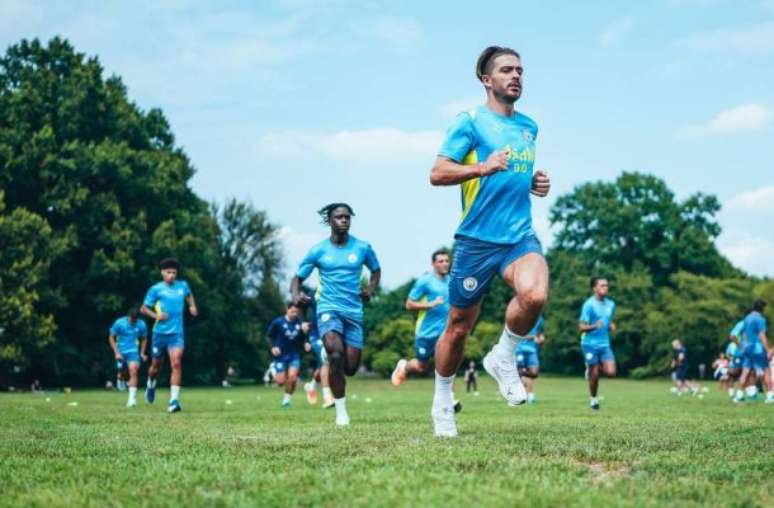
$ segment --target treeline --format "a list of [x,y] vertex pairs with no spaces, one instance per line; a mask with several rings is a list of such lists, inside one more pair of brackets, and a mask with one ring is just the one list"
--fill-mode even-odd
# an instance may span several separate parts
[[40,379],[45,385],[94,384],[112,376],[112,359],[107,349],[107,331],[112,321],[140,302],[147,288],[158,279],[157,261],[168,256],[178,256],[183,266],[181,277],[188,280],[200,304],[200,317],[187,323],[185,383],[209,383],[221,380],[228,365],[236,366],[244,375],[255,377],[268,360],[262,333],[269,319],[284,309],[278,283],[283,259],[275,228],[265,213],[235,199],[218,207],[197,197],[188,185],[195,171],[189,159],[176,144],[170,126],[160,110],[143,111],[128,99],[126,89],[119,77],[104,78],[99,61],[76,52],[68,42],[56,37],[46,46],[34,39],[10,47],[0,61],[0,386]]

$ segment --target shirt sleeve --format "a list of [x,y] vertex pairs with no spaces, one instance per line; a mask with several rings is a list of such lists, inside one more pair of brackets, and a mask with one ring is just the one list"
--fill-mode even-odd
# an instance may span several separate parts
[[301,262],[297,271],[297,276],[301,279],[305,279],[310,276],[312,272],[316,266],[319,250],[317,247],[311,249],[306,255]]
[[275,344],[277,332],[277,320],[272,320],[267,329],[267,335],[270,339],[273,345]]
[[147,307],[152,309],[155,305],[158,300],[157,290],[153,285],[148,291],[144,299],[143,304]]
[[364,263],[371,272],[374,272],[380,270],[380,265],[374,250],[370,244],[368,244],[366,250],[365,258]]
[[424,282],[424,278],[419,278],[414,284],[411,289],[409,293],[408,298],[413,301],[419,301],[422,297],[426,295],[426,291]]
[[465,112],[459,114],[452,125],[448,130],[438,155],[445,156],[459,164],[475,146],[475,135],[473,127],[472,119],[469,113]]
[[112,336],[117,336],[118,334],[118,321],[115,321],[111,326],[109,330],[109,335]]
[[147,325],[145,321],[141,319],[139,320],[140,326],[139,325],[140,331],[140,338],[147,338],[148,332]]
[[580,318],[579,317],[580,322],[587,324],[591,324],[592,318],[592,311],[591,306],[588,301],[583,304],[581,311]]

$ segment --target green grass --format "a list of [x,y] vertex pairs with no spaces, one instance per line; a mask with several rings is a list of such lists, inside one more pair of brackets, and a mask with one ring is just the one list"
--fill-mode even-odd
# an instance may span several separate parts
[[594,416],[588,408],[583,379],[539,379],[537,405],[512,409],[497,397],[489,379],[480,380],[481,396],[459,394],[465,406],[458,418],[460,437],[452,441],[433,438],[429,416],[432,380],[410,380],[398,390],[382,380],[356,380],[349,382],[351,429],[335,430],[332,412],[310,407],[299,392],[290,411],[279,408],[281,393],[275,388],[183,389],[184,413],[165,415],[167,392],[161,389],[156,405],[126,410],[124,394],[90,391],[46,395],[10,394],[0,396],[0,505],[7,506],[321,506],[682,506],[774,506],[774,407],[758,402],[735,406],[713,385],[703,400],[670,396],[666,382],[602,381],[602,412]]

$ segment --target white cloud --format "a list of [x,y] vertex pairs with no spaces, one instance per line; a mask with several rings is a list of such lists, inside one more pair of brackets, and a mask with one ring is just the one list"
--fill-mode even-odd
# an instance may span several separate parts
[[309,131],[290,131],[267,133],[258,141],[256,149],[264,157],[288,160],[298,160],[319,157],[358,163],[372,163],[379,160],[400,161],[419,157],[431,158],[436,154],[442,140],[442,133],[433,131],[420,131],[410,132],[392,128],[376,128],[356,131],[340,131],[332,133]]
[[774,210],[774,185],[757,189],[739,194],[729,199],[727,203],[727,209],[732,210],[757,211]]
[[706,51],[763,54],[774,53],[774,21],[760,24],[736,28],[723,28],[700,32],[679,40],[679,44],[692,49]]
[[678,130],[678,135],[690,137],[719,134],[730,134],[734,133],[760,130],[766,127],[770,122],[772,118],[772,112],[765,106],[758,104],[746,104],[724,110],[720,112],[714,117],[705,123],[686,126]]
[[616,20],[603,30],[598,39],[600,44],[604,47],[611,46],[623,40],[632,30],[634,26],[634,20],[630,15]]
[[458,114],[476,107],[486,102],[486,96],[482,93],[481,95],[468,97],[450,101],[440,106],[439,109],[440,114],[445,118],[453,118]]
[[420,27],[415,21],[407,19],[385,18],[378,21],[368,29],[367,33],[393,46],[404,48],[410,47],[418,41],[422,35]]
[[772,263],[772,253],[774,253],[774,239],[768,237],[751,235],[751,236],[738,237],[732,240],[723,240],[719,241],[719,250],[730,259],[733,264],[754,275],[761,276],[767,275],[770,276],[774,275],[774,263]]
[[[289,226],[282,226],[279,230],[277,236],[280,242],[282,243],[287,264],[285,272],[289,283],[289,279],[294,274],[296,269],[311,247],[317,243],[324,237],[324,233],[316,232],[317,233],[300,232]],[[316,271],[308,280],[309,286],[316,286],[318,282]]]

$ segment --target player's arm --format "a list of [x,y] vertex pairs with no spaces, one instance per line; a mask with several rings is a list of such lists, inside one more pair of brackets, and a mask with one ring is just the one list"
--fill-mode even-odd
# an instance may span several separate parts
[[763,329],[759,333],[759,337],[763,346],[769,357],[771,356],[772,352],[767,339],[766,333]]
[[188,295],[186,298],[186,302],[188,306],[189,311],[190,315],[194,317],[198,316],[198,309],[193,295],[190,291]]
[[615,333],[617,328],[615,322],[613,321],[611,321],[609,327],[609,331],[614,334]]
[[405,305],[406,310],[410,311],[414,311],[427,310],[437,307],[443,303],[443,298],[439,296],[434,300],[430,302],[425,302],[417,301],[407,298]]
[[446,186],[459,184],[472,179],[487,176],[498,171],[506,171],[508,168],[508,159],[504,151],[494,151],[489,156],[485,162],[471,165],[464,165],[442,155],[438,156],[431,171],[430,180],[432,185],[437,186]]
[[369,302],[373,296],[380,282],[381,276],[381,270],[382,269],[378,268],[370,272],[369,282],[367,286],[361,293],[361,297],[365,303]]
[[534,340],[536,345],[541,347],[545,340],[545,337],[544,333],[540,332],[535,336]]
[[120,359],[122,356],[119,351],[118,352],[117,345],[116,337],[113,333],[109,333],[109,343],[116,359]]
[[304,279],[299,276],[300,275],[295,275],[291,281],[290,287],[291,297],[293,301],[298,305],[307,305],[309,301],[309,297],[304,293],[300,289]]
[[590,324],[584,321],[580,321],[579,324],[579,328],[580,332],[586,332],[598,329],[601,327],[601,320],[593,324]]
[[143,362],[147,360],[146,349],[148,340],[147,339],[147,335],[146,335],[142,337],[140,344],[140,355]]

